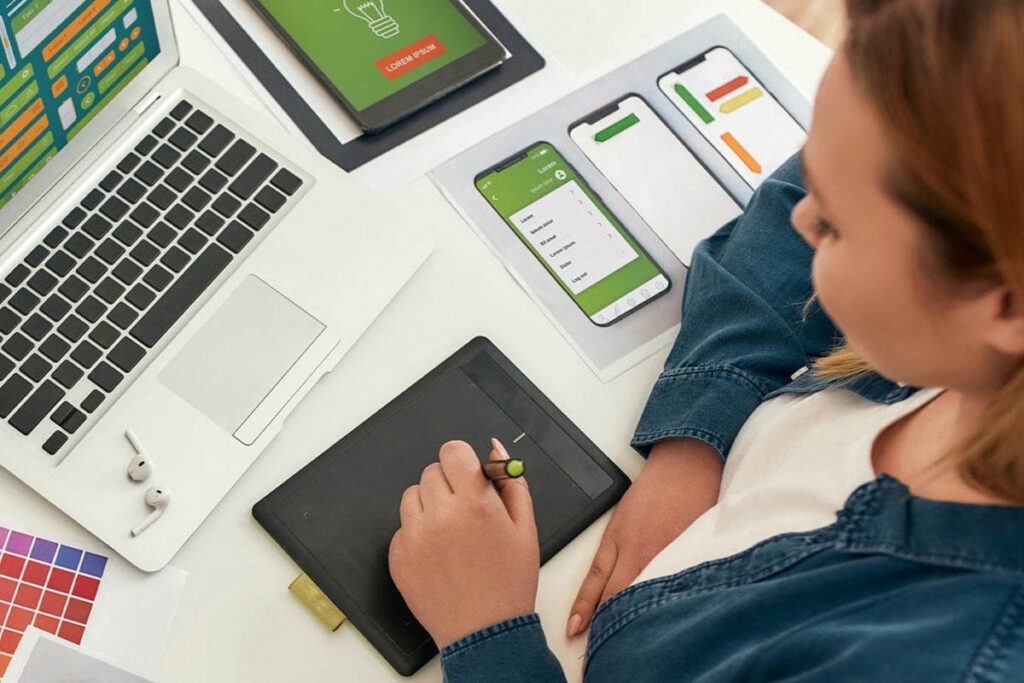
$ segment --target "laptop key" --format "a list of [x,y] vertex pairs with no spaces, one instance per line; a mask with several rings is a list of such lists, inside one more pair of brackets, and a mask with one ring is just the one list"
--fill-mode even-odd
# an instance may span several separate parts
[[90,295],[76,308],[76,313],[82,318],[91,323],[97,322],[107,310],[107,306],[94,296]]
[[184,152],[188,150],[197,142],[198,138],[195,134],[186,128],[178,128],[168,139],[171,145]]
[[126,259],[121,261],[113,271],[114,278],[115,277],[126,285],[132,285],[142,274],[144,269],[130,260]]
[[107,355],[107,359],[114,365],[125,373],[129,373],[135,368],[145,355],[145,349],[129,338],[123,338]]
[[54,380],[66,388],[71,389],[79,382],[84,375],[86,371],[69,361],[64,361],[54,371],[52,376]]
[[255,148],[250,144],[243,140],[237,140],[217,162],[216,167],[229,176],[233,176],[239,172],[245,164],[256,152]]
[[57,330],[58,333],[71,342],[77,342],[85,333],[88,329],[88,325],[76,315],[71,315],[61,323]]
[[57,362],[66,356],[71,348],[70,344],[60,337],[55,334],[48,337],[39,348],[40,353],[53,362]]
[[90,256],[83,262],[75,272],[87,281],[94,284],[100,280],[107,271],[107,267],[96,258]]
[[85,422],[87,416],[82,412],[74,408],[73,411],[61,424],[61,428],[73,435]]
[[35,428],[53,409],[65,396],[65,391],[53,382],[47,380],[33,393],[8,421],[16,429],[24,435],[30,434]]
[[200,110],[195,110],[188,118],[184,124],[197,133],[202,134],[206,132],[213,124],[213,119]]
[[50,322],[45,319],[42,315],[35,313],[26,320],[21,327],[21,331],[36,341],[41,341],[49,333],[53,326]]
[[110,196],[99,209],[102,214],[112,221],[116,221],[120,219],[128,213],[129,207],[126,203],[116,196]]
[[9,297],[13,290],[6,285],[0,283],[0,302],[4,301]]
[[108,349],[116,342],[120,335],[117,329],[105,321],[100,323],[89,333],[89,340],[104,349]]
[[173,275],[157,263],[150,269],[143,278],[145,283],[157,291],[161,291],[168,286],[173,279]]
[[50,416],[51,421],[59,426],[75,411],[75,407],[71,403],[65,402],[60,403]]
[[97,256],[108,265],[114,265],[125,254],[125,247],[120,244],[112,238],[108,238],[96,248],[95,255]]
[[228,181],[226,176],[215,169],[211,169],[203,175],[198,184],[211,193],[216,193],[225,187]]
[[215,235],[225,223],[225,220],[211,211],[205,211],[196,221],[196,226],[209,236]]
[[107,277],[96,287],[95,292],[98,297],[111,305],[118,300],[125,290],[124,286],[111,277]]
[[217,242],[223,245],[232,252],[238,254],[253,237],[252,231],[246,228],[241,224],[234,220],[217,238]]
[[272,185],[283,192],[288,196],[292,196],[302,185],[302,180],[286,169],[282,168],[271,181]]
[[185,100],[181,100],[171,111],[171,115],[174,119],[179,121],[183,119],[193,108],[192,104]]
[[0,381],[6,379],[15,368],[16,364],[12,361],[4,356],[0,356]]
[[43,262],[49,254],[48,249],[42,245],[36,245],[25,258],[25,262],[32,267],[36,267],[42,264]]
[[148,240],[144,240],[137,245],[130,253],[131,257],[144,266],[148,266],[153,263],[159,254],[159,250]]
[[30,312],[39,304],[40,300],[37,296],[27,289],[19,289],[8,302],[10,306],[20,313],[27,314]]
[[28,380],[17,374],[10,377],[0,388],[0,418],[6,418],[21,403],[31,390],[33,385]]
[[17,287],[23,283],[27,279],[31,272],[29,268],[23,264],[17,264],[8,274],[4,281],[12,287]]
[[94,390],[80,403],[80,408],[87,413],[91,413],[98,409],[106,396],[100,391]]
[[14,331],[22,319],[20,316],[8,307],[0,308],[0,333],[7,335]]
[[143,235],[143,231],[128,221],[122,223],[114,230],[113,235],[117,240],[127,247],[131,246]]
[[2,348],[7,355],[18,361],[24,360],[32,349],[33,345],[29,339],[20,333],[14,333],[4,344]]
[[126,201],[135,204],[145,195],[146,189],[143,185],[134,179],[128,178],[117,190],[117,194]]
[[200,187],[197,186],[192,188],[183,196],[182,200],[184,204],[194,211],[198,212],[205,208],[211,200],[212,196]]
[[83,258],[95,245],[94,241],[82,233],[75,232],[65,244],[65,249],[73,255],[79,258]]
[[40,309],[42,313],[55,322],[59,322],[71,310],[71,304],[58,295],[54,294],[49,297],[43,304]]
[[169,249],[163,256],[160,261],[162,265],[174,272],[180,272],[188,263],[190,259],[189,255],[185,251],[175,246]]
[[112,223],[101,216],[94,214],[82,225],[82,230],[96,240],[98,240],[105,236],[112,226]]
[[42,447],[45,452],[50,455],[55,455],[60,449],[67,442],[68,438],[65,434],[59,431],[55,431],[44,443]]
[[193,178],[190,174],[180,168],[176,168],[170,172],[165,180],[165,183],[179,192],[183,192],[192,182]]
[[107,319],[122,330],[126,330],[138,318],[139,313],[122,301],[116,305],[108,314]]
[[176,126],[174,121],[165,117],[153,128],[153,134],[161,138],[166,137]]
[[58,281],[52,274],[46,271],[36,271],[28,280],[26,285],[38,294],[44,296],[54,289]]
[[238,218],[252,229],[256,231],[260,230],[270,219],[270,215],[262,209],[254,204],[249,204],[239,213]]
[[228,265],[232,258],[230,254],[215,244],[211,244],[201,253],[164,294],[160,297],[131,330],[131,336],[148,348],[152,348]]
[[212,162],[209,157],[197,150],[193,150],[182,160],[182,165],[192,173],[197,175],[207,169]]
[[170,210],[165,217],[168,223],[181,230],[189,226],[196,215],[184,205],[179,203]]
[[237,210],[241,207],[241,202],[230,194],[224,193],[213,203],[213,208],[222,215],[227,218],[232,217]]
[[84,197],[81,202],[82,207],[90,211],[96,208],[103,201],[104,193],[98,189],[94,189]]
[[72,353],[71,358],[80,365],[86,368],[91,368],[102,357],[102,351],[88,341],[82,341],[75,349]]
[[194,228],[191,228],[179,238],[178,243],[180,246],[193,255],[199,253],[208,241],[207,237]]
[[36,382],[42,381],[52,368],[52,364],[47,361],[38,354],[33,354],[23,362],[19,370],[25,375]]
[[152,187],[164,176],[164,171],[159,167],[150,161],[145,161],[135,173],[135,178],[148,187]]
[[69,233],[67,230],[62,227],[58,226],[51,231],[44,240],[44,243],[53,248],[58,247],[67,237]]
[[144,228],[150,227],[160,215],[158,211],[148,204],[143,203],[137,206],[130,216],[137,224]]
[[209,132],[199,145],[200,149],[212,157],[218,157],[228,145],[235,137],[234,133],[221,124],[217,124],[212,131]]
[[76,264],[76,261],[64,251],[56,251],[49,259],[46,263],[46,268],[61,278],[69,274]]
[[89,291],[89,287],[85,282],[75,275],[71,275],[58,289],[60,293],[73,303],[77,303]]
[[89,379],[101,389],[109,393],[114,390],[117,386],[125,378],[122,374],[109,364],[105,362],[101,362],[89,375]]
[[123,178],[123,177],[117,170],[112,170],[107,175],[100,183],[100,187],[106,191],[111,192],[116,188]]
[[117,167],[122,173],[127,174],[131,172],[140,162],[141,160],[139,156],[133,153],[130,153],[120,161]]
[[181,153],[171,146],[167,144],[163,144],[153,153],[151,158],[161,166],[168,169],[174,166],[177,161],[181,158]]
[[287,200],[285,196],[281,193],[269,186],[265,186],[255,195],[255,202],[270,212],[275,213],[283,207]]
[[166,185],[162,184],[150,192],[147,198],[148,201],[160,209],[165,210],[173,204],[176,198],[176,194],[169,188]]
[[135,152],[142,156],[146,156],[157,146],[158,142],[156,138],[151,135],[147,135],[139,142],[135,148]]
[[243,199],[249,199],[278,166],[271,158],[264,154],[260,154],[245,169],[229,187],[231,192]]
[[126,300],[141,311],[146,309],[156,298],[156,294],[144,285],[139,283],[130,290],[127,295]]
[[149,232],[149,238],[152,242],[161,247],[167,247],[176,238],[177,234],[172,228],[165,223],[161,222]]
[[77,206],[63,219],[62,224],[69,229],[74,229],[87,217],[87,213]]

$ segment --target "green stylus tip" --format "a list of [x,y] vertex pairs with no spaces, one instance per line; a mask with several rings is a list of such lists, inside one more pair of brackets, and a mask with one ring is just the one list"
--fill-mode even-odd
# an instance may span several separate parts
[[509,477],[519,477],[523,475],[525,471],[525,464],[520,460],[510,460],[506,465],[506,472]]

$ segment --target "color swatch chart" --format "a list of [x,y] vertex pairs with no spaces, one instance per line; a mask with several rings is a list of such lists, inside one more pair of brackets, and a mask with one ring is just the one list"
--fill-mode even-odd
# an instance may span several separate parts
[[659,88],[720,153],[749,185],[754,188],[803,146],[807,134],[793,118],[739,61],[730,51],[724,48],[716,48],[659,80]]
[[9,529],[0,527],[0,654],[0,679],[5,672],[25,630],[33,626],[76,644],[81,643],[101,582],[107,562],[106,557]]

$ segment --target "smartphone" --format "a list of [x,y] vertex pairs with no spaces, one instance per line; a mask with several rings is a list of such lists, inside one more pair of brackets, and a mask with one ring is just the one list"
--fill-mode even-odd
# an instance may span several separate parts
[[670,280],[578,173],[550,143],[539,142],[478,175],[474,181],[479,191],[589,319],[598,326],[610,326],[670,290]]
[[372,132],[383,129],[501,64],[507,58],[504,48],[459,0],[248,0],[364,130]]
[[727,47],[715,47],[662,76],[658,82],[659,88],[731,165],[751,188],[756,189],[760,183],[802,147],[807,137],[805,130]]
[[742,213],[742,208],[728,193],[640,95],[630,94],[594,112],[569,127],[570,137],[589,159],[686,266],[690,263],[693,250],[699,242]]

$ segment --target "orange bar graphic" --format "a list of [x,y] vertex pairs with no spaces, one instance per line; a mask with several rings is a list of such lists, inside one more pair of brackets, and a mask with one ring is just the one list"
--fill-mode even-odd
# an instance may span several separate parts
[[60,52],[79,33],[98,16],[100,12],[108,6],[112,0],[94,0],[79,16],[44,48],[42,53],[44,61],[48,62]]
[[26,128],[32,120],[38,116],[43,110],[43,104],[41,99],[37,99],[23,113],[4,130],[0,134],[0,149],[4,148]]
[[763,172],[763,168],[758,162],[736,139],[731,133],[725,133],[720,137],[744,163],[753,173],[760,174]]
[[44,115],[31,127],[25,135],[21,138],[6,152],[0,158],[0,172],[4,171],[15,160],[33,143],[45,132],[48,130],[49,124],[47,117]]
[[57,97],[61,94],[67,89],[68,85],[68,80],[66,75],[62,75],[57,81],[52,84],[51,88],[53,96]]
[[102,60],[95,65],[94,70],[95,77],[99,77],[115,60],[115,55],[114,51],[110,51]]

